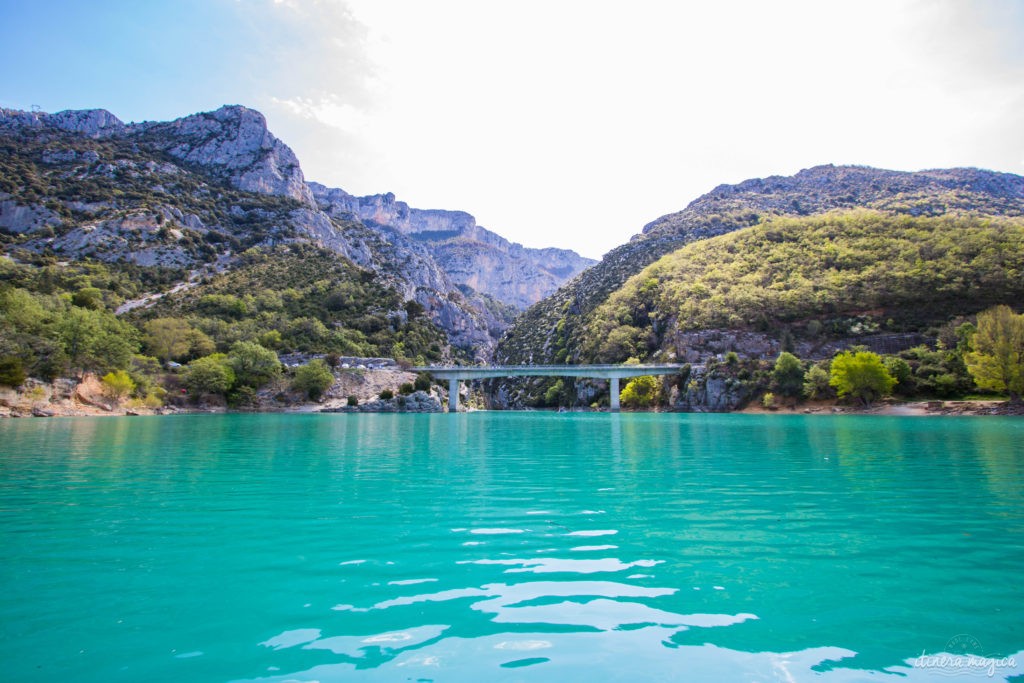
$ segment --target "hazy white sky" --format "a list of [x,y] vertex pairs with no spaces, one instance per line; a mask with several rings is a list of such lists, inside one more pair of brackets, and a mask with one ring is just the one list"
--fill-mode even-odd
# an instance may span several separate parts
[[126,120],[168,119],[234,102],[263,110],[273,132],[296,150],[308,178],[361,195],[391,191],[415,207],[466,210],[483,225],[527,246],[563,246],[596,257],[720,183],[773,174],[789,174],[819,163],[851,163],[906,170],[952,166],[973,166],[1024,173],[1024,3],[1017,0],[908,0],[700,2],[520,0],[514,3],[446,0],[190,0],[92,3],[0,1],[0,21],[26,28],[8,41],[10,53],[32,48],[48,56],[9,65],[0,76],[0,106],[54,110],[100,105]]

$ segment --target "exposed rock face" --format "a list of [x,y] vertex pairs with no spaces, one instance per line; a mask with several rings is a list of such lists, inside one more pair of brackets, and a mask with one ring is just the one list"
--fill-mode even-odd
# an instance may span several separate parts
[[734,185],[721,185],[692,202],[682,211],[661,217],[643,227],[643,236],[686,233],[696,217],[740,211],[763,213],[806,215],[837,209],[860,207],[889,210],[915,215],[940,215],[955,210],[983,211],[1000,215],[1021,215],[1020,199],[1024,199],[1024,177],[1010,174],[971,168],[940,169],[915,172],[905,172],[854,166],[822,165],[803,170],[794,175],[750,179]]
[[378,399],[355,406],[345,406],[323,409],[319,412],[344,413],[380,413],[384,412],[417,413],[438,413],[443,411],[440,401],[434,396],[422,391],[417,391],[407,396],[397,396],[391,399]]
[[13,200],[2,200],[0,204],[0,228],[17,233],[31,232],[49,226],[55,226],[60,224],[60,219],[54,212],[42,206],[36,205],[27,206],[19,204]]
[[[380,273],[402,292],[405,299],[417,301],[446,332],[455,344],[464,348],[474,348],[482,359],[489,358],[496,339],[507,326],[507,320],[495,316],[482,301],[471,293],[468,300],[445,270],[441,267],[424,244],[389,226],[359,223],[349,226],[344,232],[348,256],[358,264]],[[355,217],[350,210],[350,196],[342,190],[327,188],[316,183],[309,183],[310,187],[323,214],[338,221],[351,221]]]
[[66,132],[77,133],[90,138],[100,138],[125,133],[126,125],[108,111],[102,109],[82,110],[68,110],[51,114],[44,112],[28,112],[0,108],[0,129],[15,130],[21,128],[38,129],[52,128]]
[[682,391],[674,386],[670,394],[670,404],[674,409],[690,412],[728,412],[745,406],[751,398],[751,388],[749,384],[731,377],[720,376],[700,370],[692,373],[690,380]]
[[[0,128],[12,131],[25,128],[43,131],[47,129],[79,134],[89,138],[130,137],[151,148],[162,151],[185,163],[200,166],[225,179],[240,190],[288,197],[308,205],[313,206],[312,195],[307,187],[297,158],[292,150],[268,131],[265,118],[260,112],[240,106],[223,106],[218,110],[184,117],[171,122],[147,122],[136,124],[125,124],[107,110],[64,111],[53,114],[0,109]],[[48,163],[74,160],[74,155],[52,153],[43,159]]]
[[192,115],[167,123],[147,123],[131,127],[132,132],[140,132],[151,145],[186,163],[206,167],[226,176],[236,188],[245,191],[289,197],[309,206],[314,206],[312,195],[305,183],[298,159],[290,148],[269,132],[264,116],[259,112],[240,106],[225,106],[213,112]]
[[328,188],[317,183],[308,183],[321,208],[335,216],[355,219],[370,227],[388,229],[422,245],[425,253],[431,256],[455,284],[466,286],[519,308],[525,308],[556,290],[561,284],[595,262],[572,251],[552,248],[534,249],[510,242],[499,235],[478,225],[473,215],[460,211],[412,209],[405,202],[397,201],[393,193],[358,197],[336,188]]

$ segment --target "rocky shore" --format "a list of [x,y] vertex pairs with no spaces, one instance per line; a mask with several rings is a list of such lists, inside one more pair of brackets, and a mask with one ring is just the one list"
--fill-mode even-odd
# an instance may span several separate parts
[[387,412],[410,413],[437,413],[442,412],[442,406],[440,400],[435,396],[422,391],[417,391],[411,394],[395,396],[389,399],[377,399],[370,402],[352,406],[348,405],[322,408],[318,412],[327,413],[378,413]]
[[[320,401],[314,402],[279,387],[261,391],[253,405],[237,408],[238,412],[410,413],[436,413],[444,411],[444,397],[436,387],[429,392],[417,391],[407,395],[398,394],[397,387],[415,379],[415,374],[395,366],[338,371],[335,383]],[[137,402],[115,402],[104,395],[102,384],[95,376],[88,375],[82,380],[63,378],[48,384],[31,379],[18,389],[0,387],[0,418],[150,415],[223,412],[232,411],[222,400],[209,399],[196,403],[181,396],[160,407],[148,407]],[[788,414],[829,415],[844,414],[910,416],[1024,416],[1024,402],[989,400],[947,400],[903,402],[887,398],[868,407],[840,404],[834,401],[805,402],[772,410],[754,402],[738,412],[749,414]],[[379,398],[386,389],[394,392],[392,398]],[[349,396],[355,397],[356,405],[349,405]]]

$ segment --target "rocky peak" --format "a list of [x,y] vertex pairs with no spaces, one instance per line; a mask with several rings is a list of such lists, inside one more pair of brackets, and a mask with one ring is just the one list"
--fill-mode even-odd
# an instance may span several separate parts
[[99,138],[123,133],[127,127],[123,122],[107,110],[102,109],[79,110],[71,110],[62,111],[52,115],[51,122],[57,127],[70,132],[77,132],[93,138]]
[[164,152],[185,163],[201,167],[212,175],[221,177],[240,190],[292,198],[312,208],[316,205],[306,185],[298,159],[289,147],[269,132],[265,118],[260,112],[238,105],[228,105],[213,111],[188,116],[169,122],[148,122],[126,125],[108,111],[100,109],[58,112],[54,114],[0,109],[0,129],[16,130],[23,127],[43,131],[48,128],[95,138],[129,136],[145,146]]
[[77,133],[93,138],[99,138],[125,133],[126,125],[110,112],[103,109],[75,110],[66,110],[55,113],[37,112],[30,112],[8,109],[0,109],[0,128],[32,128],[36,129],[55,128],[63,131]]
[[184,117],[168,123],[142,124],[138,127],[149,143],[186,163],[202,166],[227,177],[240,190],[290,197],[310,206],[314,205],[313,197],[305,183],[299,162],[293,151],[268,130],[265,117],[259,112],[242,106],[230,105],[217,110]]
[[839,166],[828,164],[801,170],[793,176],[774,176],[750,179],[734,185],[721,185],[699,199],[758,194],[766,195],[799,192],[808,193],[817,192],[855,197],[860,201],[869,201],[879,194],[896,194],[900,192],[962,190],[1005,196],[1024,196],[1024,183],[1021,176],[972,168],[958,168],[904,172],[861,166]]
[[410,236],[420,235],[429,238],[473,237],[478,231],[477,221],[471,214],[461,211],[411,208],[407,203],[397,200],[393,192],[364,196],[355,196],[337,188],[328,188],[318,183],[310,182],[309,186],[317,202],[323,207],[332,209],[336,212],[347,213],[360,222],[388,227]]
[[847,165],[820,165],[799,171],[796,175],[748,179],[736,184],[722,184],[691,202],[684,210],[663,216],[643,227],[644,236],[674,234],[680,233],[696,220],[739,210],[748,213],[754,221],[759,212],[804,215],[823,211],[861,206],[913,214],[942,214],[954,209],[961,210],[1019,215],[1019,207],[1015,202],[1024,196],[1024,177],[974,168],[957,168],[908,172]]

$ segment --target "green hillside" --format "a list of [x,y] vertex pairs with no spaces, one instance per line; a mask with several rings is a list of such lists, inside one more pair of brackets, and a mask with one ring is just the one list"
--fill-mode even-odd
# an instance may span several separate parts
[[587,335],[593,312],[633,276],[662,257],[691,243],[740,230],[780,216],[806,217],[836,210],[867,209],[912,217],[968,214],[1009,217],[1024,217],[1024,177],[971,168],[929,170],[910,173],[865,167],[824,165],[806,169],[787,177],[753,178],[734,185],[721,185],[691,202],[684,210],[661,217],[645,226],[641,234],[606,254],[602,261],[582,273],[552,295],[534,305],[521,316],[500,342],[494,356],[502,363],[571,361],[577,358],[580,350],[569,341]]
[[787,334],[797,338],[847,338],[879,332],[926,332],[959,316],[969,316],[997,303],[1016,304],[1024,298],[1024,220],[962,215],[923,217],[856,210],[805,217],[773,217],[754,227],[690,244],[665,256],[632,277],[565,340],[567,355],[579,362],[620,362],[631,356],[647,359],[661,350],[670,351],[673,333],[712,329],[751,330],[779,338]]
[[[194,374],[190,368],[245,361],[243,354],[262,355],[277,376],[277,353],[297,352],[396,358],[421,363],[438,361],[448,349],[445,332],[432,323],[416,301],[403,301],[401,294],[374,273],[354,265],[325,250],[301,242],[270,248],[248,250],[239,256],[232,269],[194,279],[185,286],[168,290],[183,274],[172,269],[82,260],[62,264],[43,259],[31,265],[0,257],[0,385],[19,386],[29,377],[47,381],[91,371],[98,374],[126,372],[123,379],[134,399],[151,408],[160,405],[166,395]],[[270,381],[265,379],[245,387],[243,381],[196,393],[228,393],[228,400],[242,403],[252,398],[248,391]],[[165,362],[191,363],[185,374],[164,372]],[[139,297],[154,290],[168,292],[161,297]]]
[[423,308],[413,301],[403,303],[402,295],[372,272],[354,265],[325,250],[301,242],[283,246],[244,252],[234,268],[204,280],[195,287],[161,298],[153,307],[130,314],[127,318],[144,327],[147,321],[167,317],[180,318],[212,339],[219,350],[225,350],[237,341],[257,341],[274,350],[406,358],[437,361],[446,343],[446,335],[423,314]]

